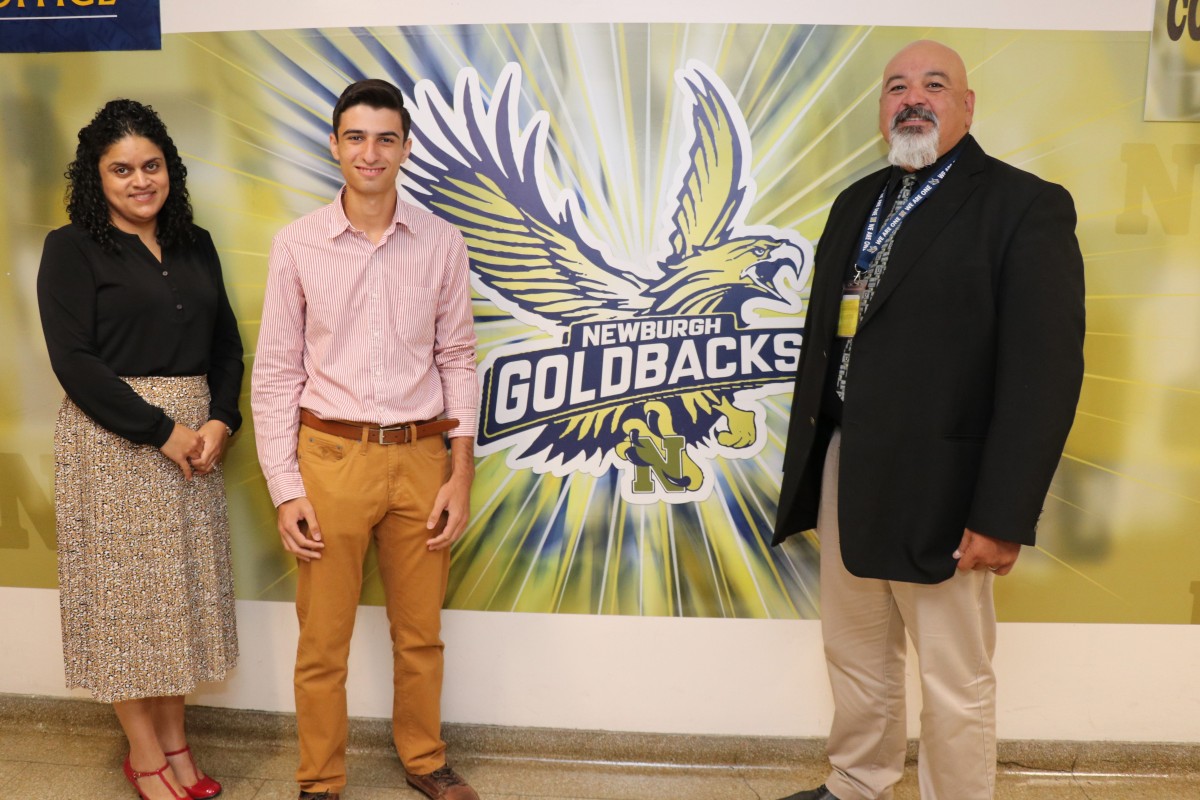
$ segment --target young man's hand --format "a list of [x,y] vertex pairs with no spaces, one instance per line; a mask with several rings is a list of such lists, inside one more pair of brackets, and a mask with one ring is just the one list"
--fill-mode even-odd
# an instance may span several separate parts
[[441,517],[445,515],[445,525],[440,534],[426,541],[429,551],[437,551],[448,547],[460,538],[465,531],[470,517],[470,491],[474,476],[473,440],[469,437],[455,437],[450,440],[451,446],[451,477],[440,487],[427,522],[427,529],[435,530]]
[[278,508],[277,526],[284,548],[303,562],[321,558],[321,550],[325,547],[313,507],[306,497],[298,497],[280,504]]

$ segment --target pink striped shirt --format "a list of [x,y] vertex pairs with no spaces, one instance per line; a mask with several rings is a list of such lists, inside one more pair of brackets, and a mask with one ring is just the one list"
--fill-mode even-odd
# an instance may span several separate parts
[[274,237],[252,381],[252,406],[259,461],[275,506],[305,494],[296,457],[300,408],[306,408],[322,418],[388,425],[446,416],[461,422],[449,436],[475,436],[478,392],[467,252],[460,231],[436,216],[398,200],[394,220],[376,245],[351,225],[344,212],[340,193],[334,201],[286,226]]

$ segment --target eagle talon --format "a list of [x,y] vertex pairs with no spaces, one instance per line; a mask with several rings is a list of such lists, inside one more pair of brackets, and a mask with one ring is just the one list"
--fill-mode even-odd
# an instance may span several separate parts
[[716,409],[723,413],[728,422],[729,430],[719,432],[717,436],[718,444],[729,447],[740,449],[753,445],[757,438],[755,413],[735,407],[729,400],[724,399],[716,404]]

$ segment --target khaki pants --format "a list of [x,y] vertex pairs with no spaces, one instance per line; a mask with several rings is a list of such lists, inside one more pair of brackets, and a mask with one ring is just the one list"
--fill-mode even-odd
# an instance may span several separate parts
[[985,570],[961,573],[937,585],[857,578],[849,573],[842,563],[837,515],[840,430],[832,439],[825,464],[818,527],[821,549],[822,630],[835,710],[827,748],[833,770],[825,785],[840,800],[890,800],[904,769],[906,745],[905,681],[906,629],[918,657],[923,698],[918,773],[921,800],[989,800],[994,796],[996,760],[995,717],[995,677],[992,666],[996,626],[992,594],[993,575]]
[[295,673],[295,689],[300,749],[298,780],[303,790],[340,792],[346,784],[345,755],[347,732],[346,683],[348,654],[361,589],[364,557],[371,539],[375,539],[393,646],[394,672],[393,737],[401,761],[409,772],[426,775],[445,764],[445,744],[440,735],[440,707],[444,646],[440,638],[440,613],[446,589],[450,557],[449,549],[429,552],[424,542],[436,534],[424,528],[437,492],[448,475],[449,463],[443,439],[433,435],[409,444],[385,445],[350,441],[301,426],[298,445],[299,465],[308,498],[313,505],[325,545],[321,559],[300,563],[296,604],[300,631]]

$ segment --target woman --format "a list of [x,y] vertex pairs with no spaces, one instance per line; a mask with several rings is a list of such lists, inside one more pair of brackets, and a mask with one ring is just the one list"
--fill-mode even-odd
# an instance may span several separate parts
[[64,655],[68,687],[88,688],[98,700],[112,703],[130,744],[123,772],[145,800],[208,798],[220,793],[221,786],[198,769],[184,738],[184,697],[198,682],[221,680],[237,660],[227,509],[219,463],[227,441],[241,421],[237,405],[243,371],[242,347],[211,237],[193,224],[185,168],[162,122],[151,108],[130,100],[113,100],[80,132],[76,156],[68,169],[67,211],[72,223],[47,235],[38,278],[39,309],[51,364],[66,393],[55,430],[55,488]]

